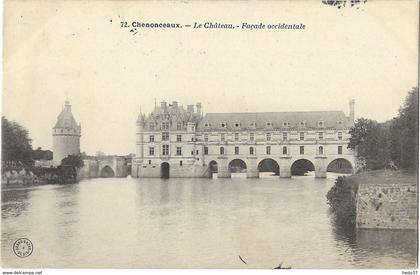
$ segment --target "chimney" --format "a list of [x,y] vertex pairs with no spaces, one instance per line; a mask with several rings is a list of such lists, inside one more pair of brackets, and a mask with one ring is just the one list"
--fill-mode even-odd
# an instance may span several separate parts
[[201,114],[201,110],[202,106],[200,102],[199,101],[196,105],[196,108],[197,114]]
[[166,109],[167,107],[167,103],[164,101],[161,102],[161,107],[162,109]]
[[178,102],[177,101],[173,101],[172,104],[173,109],[174,108],[178,108]]
[[187,112],[194,113],[194,105],[187,105]]
[[356,100],[352,99],[349,102],[349,116],[350,122],[354,123],[355,117],[355,101]]

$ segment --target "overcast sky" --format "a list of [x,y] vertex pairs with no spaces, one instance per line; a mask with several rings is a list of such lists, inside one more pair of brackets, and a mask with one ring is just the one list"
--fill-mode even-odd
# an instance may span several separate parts
[[[245,2],[141,2],[71,1],[58,3],[53,1],[8,3],[5,9],[5,47],[3,113],[7,118],[18,122],[27,128],[33,141],[33,147],[52,149],[52,129],[66,98],[70,100],[76,120],[82,124],[81,150],[93,154],[98,150],[111,154],[123,154],[135,152],[135,121],[141,105],[142,112],[150,113],[156,100],[177,101],[184,105],[202,102],[204,112],[231,112],[341,110],[348,114],[348,101],[353,97],[356,101],[356,116],[384,121],[395,116],[407,93],[417,82],[417,63],[418,9],[416,1],[369,1],[358,9],[348,7],[343,9],[322,5],[321,1]],[[257,23],[301,23],[306,25],[306,30],[242,30],[146,29],[135,35],[120,26],[119,21],[134,21],[145,22],[174,22],[184,24],[211,22],[232,23],[240,26],[242,22]]]

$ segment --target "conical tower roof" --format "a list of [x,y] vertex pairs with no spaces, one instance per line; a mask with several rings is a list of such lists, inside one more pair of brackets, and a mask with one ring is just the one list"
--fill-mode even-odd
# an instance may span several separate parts
[[74,118],[72,113],[71,110],[71,106],[68,101],[66,101],[63,109],[59,115],[57,119],[57,121],[54,127],[54,129],[56,128],[75,129],[79,129],[79,126]]

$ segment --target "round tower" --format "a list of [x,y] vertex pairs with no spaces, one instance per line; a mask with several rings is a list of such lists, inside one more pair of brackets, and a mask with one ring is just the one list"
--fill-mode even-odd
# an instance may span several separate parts
[[57,118],[57,122],[53,128],[53,160],[55,165],[60,165],[62,160],[69,155],[76,155],[80,153],[80,147],[81,127],[80,122],[78,125],[71,112],[71,106],[67,100],[61,112]]

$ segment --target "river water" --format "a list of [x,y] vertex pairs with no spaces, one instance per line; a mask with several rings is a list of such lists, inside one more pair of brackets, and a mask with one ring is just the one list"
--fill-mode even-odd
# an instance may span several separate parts
[[[326,203],[325,195],[333,184],[335,175],[329,175],[327,179],[317,179],[305,176],[288,179],[269,178],[253,179],[143,179],[123,178],[91,179],[68,185],[49,185],[2,191],[2,267],[64,267],[139,268],[273,268],[281,264],[295,268],[415,268],[417,253],[416,231],[368,230],[345,230],[335,225]],[[18,258],[11,249],[15,240],[24,237],[30,239],[35,247],[33,252],[28,258]],[[247,263],[240,261],[239,256]]]

